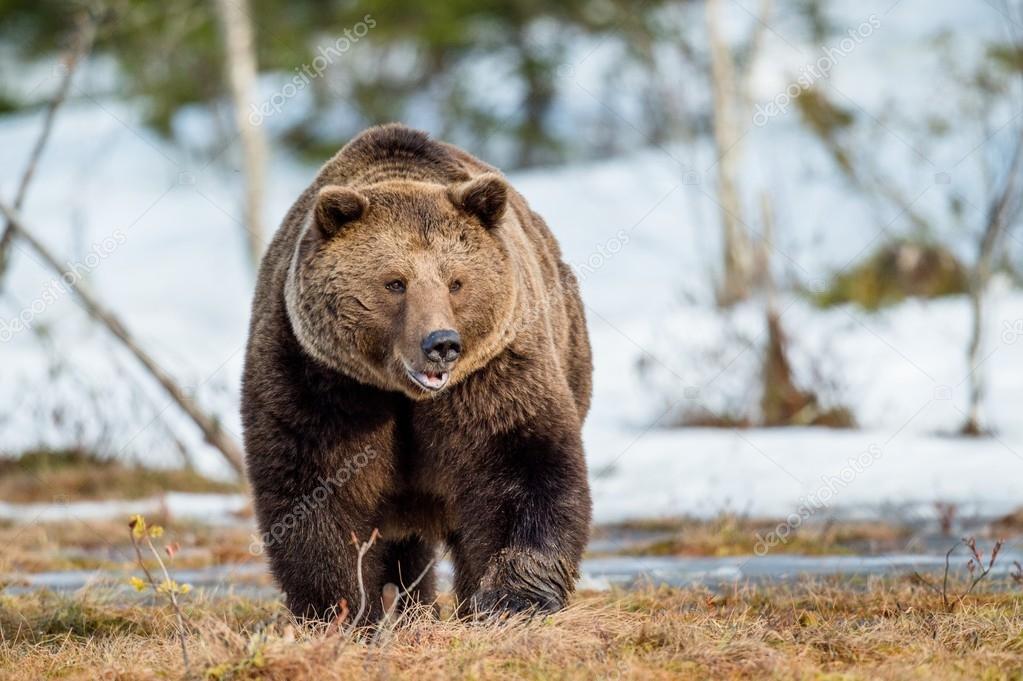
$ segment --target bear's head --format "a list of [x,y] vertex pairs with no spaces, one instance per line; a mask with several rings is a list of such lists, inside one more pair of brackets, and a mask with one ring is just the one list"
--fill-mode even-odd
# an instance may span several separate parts
[[412,181],[388,181],[356,188],[328,185],[318,191],[291,261],[284,295],[293,331],[304,350],[323,363],[362,382],[420,399],[432,396],[487,363],[506,343],[515,304],[515,274],[501,232],[508,200],[508,186],[499,175],[490,173],[450,186]]

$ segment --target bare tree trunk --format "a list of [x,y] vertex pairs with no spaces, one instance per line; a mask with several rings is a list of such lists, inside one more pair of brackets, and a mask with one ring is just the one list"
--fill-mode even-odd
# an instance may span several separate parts
[[963,434],[977,435],[982,432],[981,408],[985,391],[985,375],[979,366],[984,337],[983,331],[986,321],[985,295],[990,278],[994,256],[1003,236],[1020,212],[1021,174],[1023,163],[1023,129],[1018,134],[1015,150],[1002,190],[993,200],[989,208],[987,221],[978,250],[978,254],[972,277],[969,295],[972,314],[971,337],[968,349],[968,362],[970,382],[969,406],[966,421],[962,427]]
[[971,335],[968,350],[968,367],[970,368],[969,403],[966,420],[961,429],[962,433],[966,435],[978,435],[982,432],[980,408],[986,388],[982,370],[977,365],[983,338],[982,332],[985,321],[984,294],[983,290],[977,286],[975,273],[975,280],[971,286],[969,296],[971,308]]
[[738,175],[741,161],[741,135],[738,129],[737,113],[738,87],[733,59],[730,48],[720,31],[721,0],[707,0],[706,11],[711,68],[711,82],[713,98],[713,124],[717,159],[716,168],[718,196],[723,233],[723,278],[719,292],[719,301],[723,306],[731,305],[748,297],[751,291],[755,258],[752,249],[750,236],[744,226]]
[[105,326],[138,360],[165,390],[172,399],[201,430],[207,442],[218,449],[232,468],[240,474],[243,470],[243,453],[236,441],[222,429],[217,419],[202,411],[177,384],[171,376],[146,352],[112,311],[103,306],[83,281],[66,275],[65,269],[48,248],[33,235],[21,220],[16,210],[0,200],[0,211],[6,218],[17,236],[30,246],[51,269],[69,285],[91,317]]
[[265,175],[267,152],[266,140],[260,127],[250,120],[251,107],[256,105],[256,88],[257,72],[254,37],[248,0],[214,0],[220,21],[225,49],[227,70],[236,124],[241,142],[245,193],[243,216],[250,259],[253,265],[258,265],[263,253],[266,235],[262,215],[262,210],[265,188]]
[[764,426],[805,425],[799,418],[809,417],[810,422],[817,415],[816,402],[810,394],[800,390],[795,383],[789,355],[789,342],[783,327],[777,301],[777,290],[770,264],[770,250],[767,244],[773,238],[774,226],[773,206],[769,194],[764,190],[760,196],[761,222],[763,226],[763,238],[756,253],[760,282],[765,292],[765,303],[767,339],[762,365],[761,422]]
[[[20,210],[23,204],[40,159],[47,143],[55,121],[57,112],[67,98],[76,69],[90,51],[94,41],[99,20],[96,16],[83,15],[78,21],[78,27],[71,48],[63,60],[63,70],[56,92],[47,105],[43,125],[22,175],[13,202],[14,210]],[[0,288],[8,266],[11,245],[14,235],[13,226],[7,221],[0,237]]]

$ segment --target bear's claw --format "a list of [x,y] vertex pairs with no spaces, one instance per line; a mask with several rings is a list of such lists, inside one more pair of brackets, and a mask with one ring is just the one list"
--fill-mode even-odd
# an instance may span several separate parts
[[492,558],[490,565],[470,603],[472,611],[476,613],[511,614],[524,612],[553,613],[563,608],[574,586],[575,572],[569,561],[545,556],[536,551],[525,549],[504,549]]

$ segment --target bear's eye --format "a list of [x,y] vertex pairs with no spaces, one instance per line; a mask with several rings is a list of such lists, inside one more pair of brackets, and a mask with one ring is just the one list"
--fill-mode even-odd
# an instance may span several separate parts
[[390,291],[398,293],[403,293],[406,288],[405,283],[400,280],[393,280],[384,285]]
[[462,288],[462,284],[460,280],[456,280],[450,284],[449,288],[452,293],[458,292]]

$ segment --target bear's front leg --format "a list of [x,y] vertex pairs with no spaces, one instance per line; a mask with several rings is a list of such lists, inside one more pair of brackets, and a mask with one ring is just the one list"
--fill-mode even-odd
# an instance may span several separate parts
[[531,610],[551,613],[563,607],[574,588],[580,560],[588,539],[591,514],[591,504],[578,424],[571,413],[559,419],[552,409],[544,414],[545,424],[527,424],[490,440],[473,458],[474,464],[464,471],[458,523],[452,541],[456,575],[456,590],[460,613]]
[[287,598],[287,605],[296,616],[331,619],[343,598],[353,616],[365,601],[364,623],[380,616],[380,592],[383,573],[383,547],[375,544],[362,559],[360,586],[358,552],[351,537],[367,542],[378,523],[377,509],[389,476],[387,452],[393,447],[388,428],[346,434],[336,431],[300,438],[272,425],[278,422],[265,417],[246,430],[248,477],[252,488],[262,547],[269,559],[273,575]]
[[[382,583],[383,564],[381,558],[383,550],[379,545],[372,546],[359,565],[358,547],[353,544],[353,535],[363,542],[371,538],[373,524],[336,499],[313,501],[311,495],[297,498],[280,498],[268,503],[265,492],[260,515],[263,544],[279,586],[285,594],[288,607],[296,616],[329,620],[339,611],[341,600],[346,601],[351,619],[364,602],[363,622],[372,622],[380,616],[380,590]],[[358,577],[361,568],[361,585]]]

